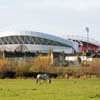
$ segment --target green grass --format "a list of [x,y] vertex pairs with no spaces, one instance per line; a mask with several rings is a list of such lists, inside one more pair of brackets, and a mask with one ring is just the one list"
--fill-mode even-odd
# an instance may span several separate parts
[[74,79],[73,80],[59,79],[53,80],[51,84],[46,83],[46,82],[39,85],[38,86],[35,82],[35,80],[29,79],[11,79],[3,79],[5,80],[0,80],[0,100],[100,100],[100,79],[88,79],[84,80]]
[[61,67],[64,69],[80,69],[84,67],[81,66],[69,66],[65,67]]

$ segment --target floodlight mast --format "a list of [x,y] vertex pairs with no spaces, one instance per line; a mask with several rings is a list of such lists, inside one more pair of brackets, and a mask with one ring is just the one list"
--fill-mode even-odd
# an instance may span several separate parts
[[86,29],[87,35],[87,53],[89,49],[88,42],[89,44],[89,28],[88,27],[84,28]]

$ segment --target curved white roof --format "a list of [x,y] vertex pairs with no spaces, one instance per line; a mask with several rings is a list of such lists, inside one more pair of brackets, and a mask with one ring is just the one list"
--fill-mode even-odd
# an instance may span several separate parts
[[87,41],[87,37],[83,36],[81,36],[75,35],[77,36],[73,35],[67,35],[67,38],[72,40],[76,40],[80,41],[87,42],[94,45],[99,46],[100,46],[100,42],[92,38],[88,38],[90,39]]
[[74,43],[72,41],[63,39],[59,37],[47,34],[39,32],[29,31],[23,31],[19,32],[0,32],[0,37],[14,36],[21,36],[19,35],[23,36],[21,35],[32,36],[39,37],[48,39],[56,41],[63,43],[64,43],[69,46],[75,49],[74,47]]

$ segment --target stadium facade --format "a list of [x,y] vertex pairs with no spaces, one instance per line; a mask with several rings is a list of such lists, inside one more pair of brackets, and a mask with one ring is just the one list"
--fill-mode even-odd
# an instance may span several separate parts
[[48,53],[49,50],[53,50],[51,51],[58,53],[64,52],[66,54],[74,54],[72,53],[77,52],[78,48],[77,49],[75,45],[77,45],[72,41],[60,38],[61,37],[58,37],[51,35],[38,32],[30,31],[22,31],[20,32],[0,32],[0,50],[2,51],[13,52],[17,51],[26,52],[34,52],[34,53],[38,51],[39,52],[44,53]]
[[89,50],[90,51],[95,52],[99,50],[100,48],[100,43],[94,39],[90,38],[89,39],[87,42],[87,37],[79,36],[67,36],[67,39],[72,40],[72,41],[77,43],[79,48],[80,53],[81,52],[85,52]]

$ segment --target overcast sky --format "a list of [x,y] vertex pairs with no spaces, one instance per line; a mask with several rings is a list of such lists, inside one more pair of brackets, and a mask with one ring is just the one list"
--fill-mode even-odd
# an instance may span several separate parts
[[30,30],[42,32],[52,34],[61,36],[65,36],[69,34],[79,35],[83,35],[86,36],[86,34],[85,27],[89,27],[90,31],[90,36],[94,38],[95,37],[98,41],[100,38],[100,0],[0,0],[0,31],[5,31],[26,30]]

